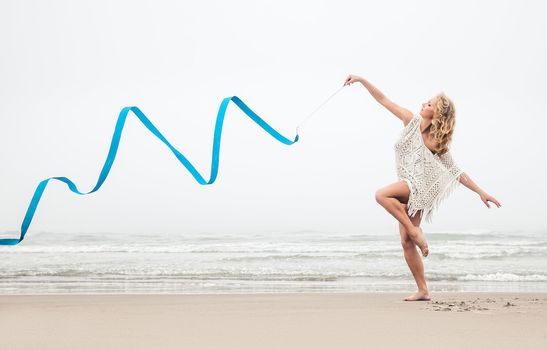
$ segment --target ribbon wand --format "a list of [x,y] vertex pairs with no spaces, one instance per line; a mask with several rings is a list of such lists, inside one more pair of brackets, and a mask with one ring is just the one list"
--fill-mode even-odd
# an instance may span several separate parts
[[333,97],[345,87],[345,85],[342,85],[341,87],[328,98],[311,113],[306,117],[297,125],[296,130],[296,134],[298,135],[299,128],[307,121],[311,118],[313,114],[314,114],[322,107]]

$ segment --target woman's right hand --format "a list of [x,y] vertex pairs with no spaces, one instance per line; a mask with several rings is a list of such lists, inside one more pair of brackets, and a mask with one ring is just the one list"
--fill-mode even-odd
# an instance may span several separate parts
[[344,86],[349,85],[350,85],[355,82],[359,82],[362,81],[362,77],[358,76],[359,75],[355,75],[349,74],[344,83]]
[[491,208],[488,202],[491,202],[495,204],[498,208],[502,206],[501,205],[495,198],[488,194],[484,192],[481,192],[480,195],[481,200],[483,201],[488,208]]

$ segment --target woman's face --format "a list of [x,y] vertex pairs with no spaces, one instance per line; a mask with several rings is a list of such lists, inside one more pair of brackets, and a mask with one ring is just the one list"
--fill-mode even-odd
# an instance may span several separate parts
[[422,103],[422,107],[420,113],[422,117],[432,119],[434,115],[435,104],[436,102],[436,97],[434,97],[424,103]]

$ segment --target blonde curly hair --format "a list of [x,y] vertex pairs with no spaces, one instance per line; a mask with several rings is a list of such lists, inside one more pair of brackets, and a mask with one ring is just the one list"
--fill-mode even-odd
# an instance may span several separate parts
[[448,152],[448,146],[452,140],[455,124],[455,117],[456,113],[455,106],[451,99],[446,96],[443,91],[436,96],[436,101],[434,114],[431,125],[430,132],[437,144],[436,150],[436,154],[440,156]]

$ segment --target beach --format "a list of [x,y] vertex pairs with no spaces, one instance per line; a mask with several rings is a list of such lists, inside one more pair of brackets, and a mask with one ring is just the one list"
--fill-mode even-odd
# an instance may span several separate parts
[[0,273],[0,328],[2,332],[1,349],[254,349],[544,349],[547,345],[547,231],[498,231],[478,230],[427,232],[431,254],[423,260],[431,301],[410,302],[401,300],[417,289],[405,261],[398,236],[378,233],[345,233],[310,231],[258,233],[206,234],[88,234],[38,233],[14,249],[4,247]]
[[430,301],[407,302],[401,299],[412,293],[385,292],[381,293],[271,293],[229,294],[70,294],[0,295],[0,328],[2,332],[2,349],[268,349],[429,349],[547,349],[547,293],[443,292],[432,292]]

